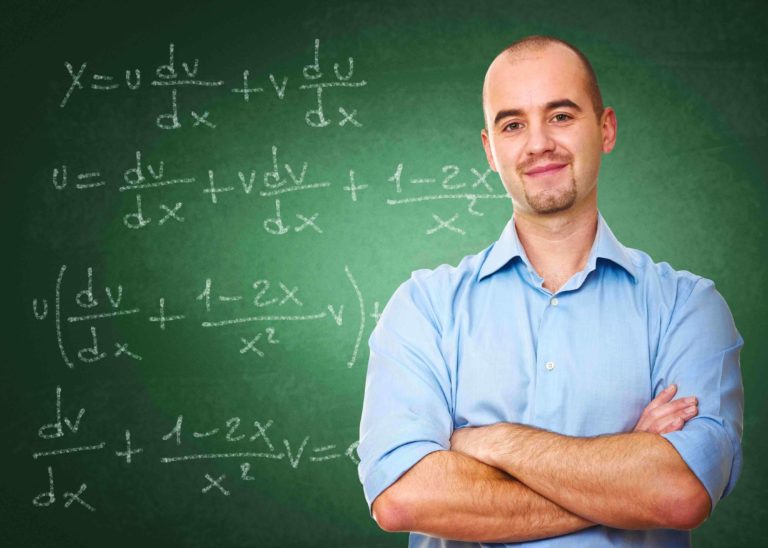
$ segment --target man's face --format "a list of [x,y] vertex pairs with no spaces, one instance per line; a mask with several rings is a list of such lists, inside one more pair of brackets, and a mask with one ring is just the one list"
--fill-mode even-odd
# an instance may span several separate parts
[[483,143],[490,166],[497,172],[513,200],[515,211],[531,214],[551,214],[582,206],[597,207],[597,179],[602,153],[612,151],[616,136],[615,112],[607,107],[599,121],[592,105],[586,83],[586,73],[576,54],[561,45],[550,45],[543,49],[510,55],[505,52],[495,59],[486,75],[484,101],[486,128],[481,131]]

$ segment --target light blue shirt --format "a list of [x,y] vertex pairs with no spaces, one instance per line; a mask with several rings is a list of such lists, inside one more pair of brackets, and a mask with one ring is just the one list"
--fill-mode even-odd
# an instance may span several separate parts
[[[390,299],[369,341],[370,353],[360,431],[358,472],[369,508],[375,498],[424,456],[434,451],[450,449],[450,437],[454,429],[503,422],[521,423],[576,437],[632,431],[644,407],[669,384],[678,384],[676,398],[697,395],[700,412],[679,431],[664,434],[706,488],[714,505],[732,490],[740,474],[742,459],[743,390],[738,357],[744,342],[735,327],[729,308],[710,280],[654,262],[646,253],[620,245],[600,214],[595,238],[585,269],[577,273],[555,294],[548,291],[531,265],[518,238],[512,217],[497,242],[478,254],[465,257],[458,266],[415,271]],[[665,529],[633,531],[596,526],[570,534],[523,544],[533,546],[689,546],[691,532]],[[411,533],[410,546],[478,546]]]

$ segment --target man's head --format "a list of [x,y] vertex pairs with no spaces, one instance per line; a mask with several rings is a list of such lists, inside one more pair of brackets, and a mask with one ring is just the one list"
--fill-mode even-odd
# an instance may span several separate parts
[[[616,136],[616,122],[614,109],[604,107],[593,69],[586,58],[571,45],[552,37],[532,36],[514,43],[496,57],[487,71],[483,89],[483,105],[486,125],[481,134],[489,165],[498,172],[513,201],[516,211],[532,214],[552,214],[580,207],[596,207],[597,178],[602,154],[612,151]],[[536,173],[547,166],[552,169]]]

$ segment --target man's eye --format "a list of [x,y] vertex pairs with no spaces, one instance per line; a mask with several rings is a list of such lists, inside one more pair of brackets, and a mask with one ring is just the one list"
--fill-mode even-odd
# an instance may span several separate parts
[[518,122],[512,122],[508,124],[504,127],[505,132],[506,131],[512,131],[516,130],[520,128],[520,123]]
[[554,116],[557,122],[558,121],[566,121],[571,119],[572,118],[570,115],[563,113],[559,113]]

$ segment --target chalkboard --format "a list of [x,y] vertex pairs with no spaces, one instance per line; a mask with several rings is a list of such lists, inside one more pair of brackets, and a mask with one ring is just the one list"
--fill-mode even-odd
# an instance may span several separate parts
[[618,112],[618,147],[602,161],[599,209],[624,244],[716,281],[746,342],[741,358],[746,397],[743,474],[738,487],[693,536],[696,545],[748,544],[762,537],[766,475],[766,350],[760,346],[768,326],[762,287],[766,277],[766,10],[752,3],[350,2],[195,5],[189,2],[107,3],[66,1],[40,7],[26,2],[6,2],[0,28],[2,45],[4,289],[1,544],[5,546],[126,546],[144,542],[174,546],[404,546],[406,535],[382,533],[369,516],[357,475],[357,439],[371,329],[394,289],[416,269],[454,263],[494,242],[513,210],[498,177],[488,166],[480,144],[482,80],[489,61],[509,42],[532,33],[552,34],[572,42],[590,56],[607,103]]

